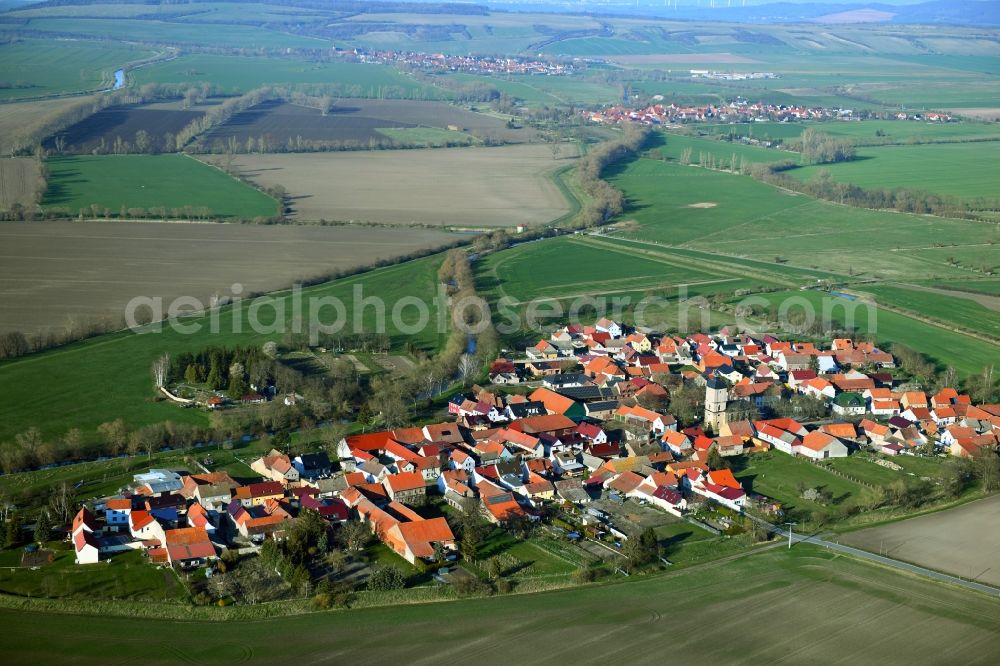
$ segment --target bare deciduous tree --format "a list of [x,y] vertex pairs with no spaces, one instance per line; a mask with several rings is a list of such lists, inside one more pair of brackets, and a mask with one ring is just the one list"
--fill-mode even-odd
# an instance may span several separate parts
[[165,386],[168,378],[170,366],[170,358],[169,354],[165,352],[153,363],[151,369],[155,388],[159,389]]

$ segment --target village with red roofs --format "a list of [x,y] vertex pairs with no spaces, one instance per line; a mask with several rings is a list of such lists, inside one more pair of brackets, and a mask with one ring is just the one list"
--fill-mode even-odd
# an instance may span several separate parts
[[[155,468],[135,476],[131,486],[79,509],[69,532],[78,565],[97,565],[130,550],[142,553],[150,565],[214,571],[228,550],[251,556],[293,536],[305,515],[324,533],[358,530],[408,565],[439,572],[434,580],[445,585],[467,564],[474,568],[475,549],[463,548],[463,522],[472,519],[519,534],[541,529],[576,548],[608,557],[632,558],[627,543],[641,539],[649,516],[661,515],[659,524],[680,519],[720,536],[738,532],[748,516],[764,525],[783,522],[786,508],[741,472],[757,460],[787,460],[815,466],[850,457],[893,470],[905,458],[974,460],[1000,444],[1000,404],[977,404],[952,386],[929,393],[894,379],[894,356],[865,340],[834,339],[829,346],[728,331],[673,336],[632,328],[604,317],[591,325],[562,326],[516,354],[506,354],[491,364],[488,384],[457,393],[446,402],[448,419],[389,430],[349,433],[323,451],[294,455],[275,449],[247,464],[257,477],[236,479],[226,472],[190,473]],[[802,496],[822,501],[823,488],[805,488]],[[790,478],[770,481],[790,485],[803,482]]]

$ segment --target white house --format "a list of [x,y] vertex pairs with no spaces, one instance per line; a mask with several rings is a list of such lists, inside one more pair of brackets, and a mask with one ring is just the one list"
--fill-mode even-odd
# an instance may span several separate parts
[[126,498],[115,498],[105,501],[105,522],[107,526],[116,528],[128,526],[132,505],[131,499]]
[[622,329],[620,325],[612,320],[605,318],[601,318],[595,325],[595,329],[599,332],[607,333],[613,338],[620,338],[622,335]]
[[449,465],[451,469],[462,469],[468,474],[472,474],[476,466],[476,460],[466,452],[459,449],[453,449],[450,455]]
[[803,438],[801,444],[797,447],[795,452],[806,457],[816,460],[840,457],[846,457],[848,454],[848,449],[840,440],[826,433],[817,430],[809,433]]

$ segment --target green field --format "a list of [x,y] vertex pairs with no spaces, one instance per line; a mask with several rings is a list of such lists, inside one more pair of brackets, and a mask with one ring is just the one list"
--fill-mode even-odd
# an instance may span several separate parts
[[5,101],[108,88],[114,85],[114,71],[132,62],[153,56],[153,52],[132,47],[122,44],[101,44],[82,42],[57,42],[32,39],[0,45],[0,100]]
[[[261,307],[259,317],[261,331],[278,328],[279,332],[254,332],[249,326],[247,301],[238,309],[240,324],[234,324],[234,308],[226,307],[218,315],[220,333],[211,335],[208,316],[184,322],[201,324],[199,333],[185,334],[166,325],[161,332],[111,334],[12,361],[0,362],[0,441],[5,441],[35,425],[47,436],[60,435],[74,427],[92,431],[98,424],[121,417],[132,425],[171,421],[207,424],[207,413],[153,400],[149,365],[162,353],[194,352],[211,345],[226,346],[261,344],[268,340],[281,340],[283,332],[291,330],[292,307],[288,291],[275,295],[284,310],[280,325],[275,325],[274,309]],[[359,285],[364,297],[377,296],[384,300],[387,313],[403,297],[412,296],[428,300],[433,297],[439,256],[433,256],[303,290],[303,329],[308,330],[311,297],[335,297],[344,302],[347,332],[357,327],[374,332],[377,312],[374,306],[365,307],[359,319],[354,316],[354,286]],[[404,335],[391,327],[392,317],[385,316],[395,347],[410,343],[425,349],[436,349],[446,333],[438,333],[435,309],[431,306],[429,324],[415,335]],[[334,307],[317,302],[319,321],[329,324],[338,320]],[[402,321],[409,326],[420,320],[415,308],[407,307],[401,313]]]
[[133,20],[66,18],[42,18],[27,20],[22,29],[62,35],[82,36],[105,39],[167,44],[196,45],[237,48],[307,48],[324,49],[332,46],[328,40],[291,34],[250,25],[220,24],[209,26],[195,24],[149,20]]
[[483,76],[464,73],[449,73],[443,76],[451,80],[468,84],[487,85],[495,88],[503,94],[522,101],[525,105],[533,107],[572,104],[610,104],[620,99],[620,93],[615,87],[589,80],[583,76],[557,76],[550,77],[515,75],[504,78],[497,76]]
[[494,254],[486,259],[486,265],[478,269],[481,275],[489,274],[499,279],[505,294],[522,301],[538,298],[561,297],[575,295],[590,295],[649,288],[670,284],[722,279],[717,275],[680,266],[671,266],[668,262],[639,258],[624,248],[620,250],[599,248],[575,239],[556,238],[551,240],[529,243],[507,252]]
[[471,145],[480,143],[476,138],[468,133],[433,127],[418,127],[416,128],[378,128],[377,132],[404,145],[422,145],[432,147],[436,147],[460,145]]
[[[44,663],[104,659],[113,643],[116,657],[154,664],[186,661],[203,663],[270,662],[287,657],[290,644],[302,660],[348,659],[357,664],[409,663],[430,665],[452,654],[476,654],[478,663],[605,663],[610,660],[644,661],[662,647],[665,633],[674,636],[669,649],[674,658],[701,663],[770,663],[791,657],[802,663],[866,662],[877,663],[915,663],[947,647],[949,657],[964,664],[991,664],[1000,646],[1000,601],[831,554],[813,546],[799,545],[789,551],[781,547],[717,565],[687,569],[656,576],[549,593],[322,613],[231,622],[152,620],[146,618],[44,614],[23,610],[2,610],[5,627],[0,647],[16,663]],[[703,640],[704,628],[726,626],[726,640]],[[157,641],[171,648],[152,651],[146,637],[154,623]],[[793,637],[776,638],[774,626],[798,626]],[[406,641],[385,640],[389,634],[408,636]]]
[[683,135],[666,133],[663,137],[665,145],[658,150],[665,157],[676,161],[680,160],[685,151],[690,151],[690,162],[697,165],[710,155],[714,158],[719,168],[731,169],[734,159],[737,170],[742,163],[770,163],[790,160],[798,163],[799,157],[798,153],[749,145]]
[[878,302],[893,305],[959,328],[967,329],[1000,339],[1000,313],[958,293],[951,295],[893,286],[880,286],[871,287],[865,286],[864,291],[873,294]]
[[993,123],[960,122],[944,123],[901,121],[866,120],[846,122],[792,122],[788,123],[770,122],[740,123],[698,126],[698,130],[720,135],[748,136],[759,139],[795,139],[806,129],[811,128],[831,136],[849,138],[860,144],[875,143],[921,141],[956,141],[1000,137],[1000,125]]
[[330,62],[314,62],[303,58],[283,57],[230,56],[201,54],[191,54],[133,71],[129,76],[138,85],[146,83],[186,83],[209,82],[226,92],[242,93],[265,84],[335,84],[346,91],[355,91],[357,97],[383,97],[425,99],[447,99],[448,92],[422,84],[402,74],[390,66],[336,61]]
[[956,290],[1000,296],[1000,280],[996,279],[986,279],[982,280],[951,280],[939,283],[928,281],[927,284],[939,288]]
[[214,218],[239,218],[270,217],[278,214],[278,204],[273,198],[234,179],[220,170],[184,155],[167,155],[117,155],[56,157],[48,160],[49,176],[48,187],[42,202],[43,207],[67,208],[72,214],[84,208],[89,216],[91,204],[98,204],[101,216],[106,208],[113,215],[119,215],[121,208],[167,208],[167,217],[179,217],[168,209],[188,206],[208,208]]
[[948,195],[963,199],[982,197],[994,199],[999,197],[997,165],[1000,161],[1000,142],[987,142],[868,147],[857,149],[857,159],[843,163],[801,167],[788,172],[792,177],[805,181],[814,178],[820,170],[827,170],[836,181],[845,182],[868,188],[901,188],[930,191],[940,195]]
[[[624,231],[620,235],[703,251],[773,261],[777,256],[792,266],[889,279],[969,278],[994,251],[989,243],[1000,239],[1000,227],[994,224],[869,210],[842,206],[774,188],[746,177],[642,158],[607,169],[607,179],[625,193],[629,205],[622,219],[638,221],[640,229]],[[949,264],[945,258],[954,256],[967,266]],[[958,246],[942,246],[950,241]]]

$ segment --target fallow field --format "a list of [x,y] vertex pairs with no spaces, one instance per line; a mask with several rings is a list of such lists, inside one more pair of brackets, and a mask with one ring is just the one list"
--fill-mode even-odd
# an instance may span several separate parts
[[[46,662],[101,658],[113,642],[118,656],[154,664],[181,660],[205,663],[268,662],[281,659],[293,643],[299,659],[311,662],[337,661],[346,657],[359,664],[409,663],[431,665],[449,657],[474,654],[480,664],[529,663],[599,664],[622,659],[637,663],[656,663],[667,634],[670,653],[678,659],[699,663],[771,663],[787,660],[804,663],[913,663],[947,652],[948,658],[962,664],[992,664],[1000,646],[1000,601],[902,574],[801,544],[789,551],[779,548],[728,561],[643,578],[548,593],[341,611],[233,622],[152,620],[147,618],[48,614],[19,609],[0,612],[7,628],[0,639],[5,654],[19,662]],[[154,626],[158,640],[171,648],[153,652],[144,637]],[[726,627],[726,640],[706,640],[706,627]],[[407,641],[385,641],[387,634],[407,635]],[[774,627],[795,627],[794,631],[778,632]],[[542,642],[548,646],[543,656],[537,649]],[[55,631],[61,640],[44,640]]]
[[993,496],[957,508],[844,534],[841,539],[844,543],[961,577],[972,578],[980,582],[1000,586],[1000,569],[996,557],[1000,549],[1000,530],[995,528],[1000,522],[1000,496]]
[[56,157],[48,160],[49,176],[48,187],[42,202],[42,207],[67,209],[72,215],[83,209],[86,215],[92,216],[91,205],[97,205],[97,216],[120,215],[124,206],[127,218],[135,216],[127,210],[165,208],[166,217],[183,217],[170,209],[205,207],[213,218],[248,218],[276,216],[280,210],[276,200],[217,169],[185,155],[171,154],[167,155],[116,155]]
[[395,224],[416,224],[484,228],[542,224],[559,217],[571,208],[551,176],[554,171],[568,164],[569,147],[565,148],[560,159],[555,159],[549,147],[538,145],[417,150],[296,154],[238,155],[233,163],[243,176],[264,188],[280,183],[288,189],[294,218],[304,220],[362,221]]
[[178,109],[176,105],[159,105],[113,107],[102,110],[48,138],[43,145],[48,150],[55,149],[56,137],[61,137],[64,142],[64,151],[72,153],[88,153],[102,146],[105,153],[111,152],[117,138],[130,143],[130,152],[143,152],[135,140],[138,131],[146,131],[152,144],[144,150],[157,152],[161,150],[174,151],[175,145],[166,145],[165,134],[175,135],[188,124],[205,113],[201,109]]
[[[451,125],[460,129],[451,133],[455,142],[473,141],[472,137],[516,143],[530,141],[537,133],[527,129],[508,129],[504,120],[498,117],[469,111],[443,102],[400,100],[374,100],[353,99],[338,101],[326,116],[317,109],[275,101],[264,103],[234,116],[228,123],[216,128],[201,139],[203,144],[220,148],[233,138],[241,145],[249,139],[265,138],[270,144],[280,148],[299,137],[307,141],[337,142],[366,148],[370,141],[392,138],[407,142],[407,132],[402,132],[394,136],[384,130],[397,129],[434,128],[445,130]],[[411,134],[409,140],[413,142],[418,136]]]
[[48,116],[59,112],[66,107],[78,103],[86,97],[70,97],[68,98],[55,98],[30,102],[9,102],[0,104],[0,154],[6,154],[12,148],[12,140],[19,134],[29,134],[29,130]]
[[13,205],[30,206],[36,202],[36,195],[41,183],[38,162],[32,158],[0,158],[0,210],[9,210]]
[[0,223],[0,331],[19,330],[27,333],[47,328],[59,328],[71,321],[122,315],[129,300],[138,296],[161,297],[165,304],[180,296],[193,296],[205,304],[213,294],[230,295],[233,283],[241,283],[245,293],[269,291],[286,287],[296,281],[419,250],[444,246],[456,237],[433,229],[392,229],[365,227],[271,226],[183,223],[129,222],[78,222]]

